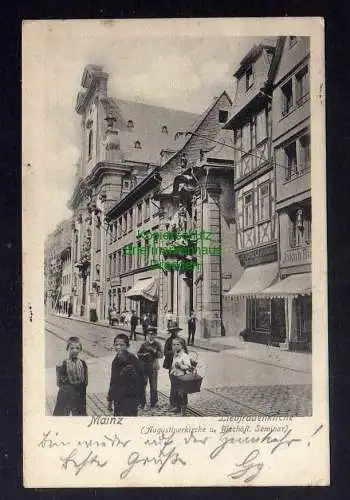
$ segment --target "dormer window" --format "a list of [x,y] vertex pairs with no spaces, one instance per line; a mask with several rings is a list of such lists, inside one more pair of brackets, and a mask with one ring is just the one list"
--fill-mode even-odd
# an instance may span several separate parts
[[128,180],[124,179],[122,183],[122,190],[125,191],[129,191],[130,189],[130,180]]
[[223,110],[219,110],[219,123],[226,123],[228,119],[228,111]]
[[293,47],[297,42],[297,37],[295,36],[290,36],[289,39],[289,48]]
[[134,128],[134,125],[133,120],[128,120],[127,125],[128,129],[130,129]]
[[168,134],[168,129],[166,125],[163,125],[161,129],[161,132],[164,134]]
[[254,80],[252,67],[251,67],[247,69],[245,77],[246,77],[246,91],[252,87]]
[[141,143],[138,139],[137,141],[135,141],[134,145],[135,149],[141,149]]
[[179,131],[175,133],[174,138],[175,141],[179,139],[183,134],[183,132]]

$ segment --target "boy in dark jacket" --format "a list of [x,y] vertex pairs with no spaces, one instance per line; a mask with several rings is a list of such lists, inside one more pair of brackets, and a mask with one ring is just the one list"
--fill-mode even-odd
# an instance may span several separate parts
[[142,399],[143,387],[143,374],[140,362],[134,354],[128,352],[129,342],[128,336],[124,334],[118,334],[114,340],[114,345],[116,352],[116,356],[112,363],[110,385],[107,398],[109,411],[112,411],[114,406],[114,416],[137,416],[138,405]]
[[56,404],[54,409],[53,416],[68,416],[72,413],[72,416],[86,416],[86,389],[88,382],[88,370],[85,361],[79,359],[79,355],[82,350],[82,345],[78,337],[70,337],[67,342],[68,358],[64,360],[61,364],[56,367],[57,383],[59,389]]
[[159,359],[163,357],[163,352],[161,344],[155,339],[156,335],[156,329],[148,326],[147,339],[141,346],[137,354],[142,366],[144,377],[144,387],[142,400],[140,405],[144,407],[146,403],[146,389],[149,380],[150,388],[150,408],[155,407],[156,403],[158,402],[157,387],[159,364],[158,358]]
[[134,339],[136,342],[136,327],[138,323],[138,318],[136,315],[135,311],[133,309],[132,314],[130,320],[130,325],[131,329],[130,334],[130,340]]

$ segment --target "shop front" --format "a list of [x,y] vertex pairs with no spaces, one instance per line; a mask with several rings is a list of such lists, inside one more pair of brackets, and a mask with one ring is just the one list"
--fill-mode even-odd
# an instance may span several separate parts
[[157,326],[158,301],[159,293],[159,286],[157,278],[153,277],[147,277],[142,279],[138,279],[133,286],[125,293],[125,297],[137,303],[137,315],[140,317],[149,312],[151,319],[151,325]]

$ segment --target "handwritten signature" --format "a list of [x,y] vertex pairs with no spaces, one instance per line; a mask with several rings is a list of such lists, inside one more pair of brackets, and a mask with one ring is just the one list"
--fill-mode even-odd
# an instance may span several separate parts
[[102,468],[106,466],[108,462],[107,460],[103,461],[97,454],[90,451],[87,456],[83,459],[78,461],[76,459],[78,451],[75,447],[68,456],[64,457],[59,457],[62,462],[62,468],[67,470],[70,463],[75,469],[75,476],[78,476],[83,469],[90,465],[95,465],[100,468]]
[[228,473],[228,477],[232,479],[237,479],[245,477],[243,482],[247,483],[251,482],[255,478],[256,478],[263,468],[264,466],[263,462],[255,462],[260,455],[259,449],[255,449],[249,453],[241,462],[235,464],[235,466],[238,470],[229,474]]
[[128,458],[127,463],[128,467],[120,473],[120,479],[126,479],[129,475],[136,467],[137,465],[141,465],[145,466],[148,464],[153,464],[160,467],[157,468],[157,473],[161,473],[168,464],[174,465],[178,464],[183,466],[187,465],[184,459],[180,457],[179,453],[176,451],[176,447],[172,445],[172,441],[165,441],[162,447],[159,451],[157,456],[153,457],[147,456],[142,457],[139,452],[135,451],[130,454]]
[[270,452],[272,454],[278,450],[284,447],[289,447],[293,444],[302,441],[300,438],[294,438],[290,436],[292,431],[290,428],[288,431],[284,432],[282,436],[277,436],[271,431],[270,431],[262,437],[256,436],[223,437],[221,444],[211,451],[210,456],[209,454],[210,459],[215,459],[225,449],[227,445],[232,444],[266,444],[272,446]]

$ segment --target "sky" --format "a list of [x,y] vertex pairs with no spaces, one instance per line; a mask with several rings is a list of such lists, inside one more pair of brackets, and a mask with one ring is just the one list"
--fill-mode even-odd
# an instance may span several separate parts
[[235,88],[233,73],[252,45],[261,41],[261,37],[240,37],[224,34],[197,32],[189,34],[173,29],[149,32],[146,27],[140,26],[135,31],[119,24],[79,22],[52,22],[45,31],[45,43],[41,45],[42,53],[38,54],[43,72],[44,89],[45,163],[46,206],[51,208],[44,213],[44,230],[46,234],[54,230],[59,221],[72,215],[66,206],[73,189],[77,162],[80,154],[80,118],[74,110],[84,68],[88,64],[100,64],[109,75],[108,86],[108,96],[153,104],[200,114],[209,106],[213,98],[226,90],[232,99]]

